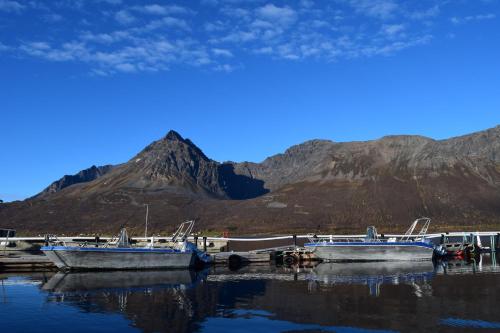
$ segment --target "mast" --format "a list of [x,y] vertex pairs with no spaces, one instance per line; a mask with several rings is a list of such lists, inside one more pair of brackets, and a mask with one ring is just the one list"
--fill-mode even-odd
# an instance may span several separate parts
[[146,213],[145,228],[145,232],[144,237],[147,238],[148,228],[148,221],[149,209],[149,205],[147,204],[145,204],[146,208]]

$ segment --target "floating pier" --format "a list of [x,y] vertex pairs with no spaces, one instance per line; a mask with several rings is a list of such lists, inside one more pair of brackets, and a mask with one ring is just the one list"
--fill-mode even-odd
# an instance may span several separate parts
[[19,253],[14,256],[10,256],[0,255],[0,272],[9,271],[14,271],[18,272],[25,271],[40,271],[57,270],[56,266],[43,254]]
[[[237,265],[249,263],[262,263],[274,261],[288,265],[317,260],[311,252],[301,247],[304,241],[313,237],[335,239],[358,238],[364,238],[365,234],[353,235],[312,235],[294,235],[270,237],[254,237],[250,238],[193,236],[188,239],[198,246],[197,247],[213,256],[215,264]],[[56,268],[50,260],[43,254],[32,252],[22,252],[27,249],[35,250],[47,242],[47,237],[10,237],[0,237],[0,271],[21,271],[44,270],[55,270]],[[450,238],[455,238],[460,243],[470,242],[480,250],[495,253],[500,251],[500,230],[491,232],[454,232],[427,234],[426,238],[434,240],[434,244],[442,244]],[[58,237],[58,241],[73,245],[84,244],[91,246],[102,246],[111,237],[79,237]],[[155,243],[162,247],[169,243],[170,237],[133,237],[130,241],[138,245]],[[381,234],[382,238],[403,237],[403,234]],[[482,236],[486,246],[477,246],[480,240]],[[279,243],[289,243],[286,245],[274,245]],[[268,248],[258,248],[268,245]],[[242,246],[237,244],[247,244]]]

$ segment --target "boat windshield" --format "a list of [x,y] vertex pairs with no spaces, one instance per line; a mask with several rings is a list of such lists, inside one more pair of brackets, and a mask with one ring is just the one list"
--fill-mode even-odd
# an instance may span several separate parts
[[377,230],[376,230],[375,226],[369,226],[367,229],[366,238],[365,236],[365,241],[371,241],[378,240]]
[[129,239],[128,236],[127,232],[125,228],[122,228],[120,231],[119,240],[118,238],[117,247],[120,248],[126,248],[130,247]]

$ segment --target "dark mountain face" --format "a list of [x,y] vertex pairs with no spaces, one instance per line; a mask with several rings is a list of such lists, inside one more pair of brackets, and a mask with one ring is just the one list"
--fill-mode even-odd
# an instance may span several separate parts
[[438,141],[418,136],[388,136],[375,141],[338,143],[322,140],[313,140],[293,147],[260,163],[219,163],[210,159],[189,140],[172,131],[163,138],[151,144],[128,162],[114,167],[96,177],[88,177],[89,181],[63,182],[33,199],[0,206],[0,224],[13,221],[19,230],[42,232],[113,232],[123,223],[141,228],[143,204],[148,202],[158,231],[170,230],[175,224],[187,218],[199,218],[198,229],[224,230],[229,229],[239,234],[296,231],[338,231],[363,230],[368,225],[377,225],[381,231],[403,230],[414,218],[424,215],[433,218],[436,228],[488,229],[500,227],[500,125],[489,130],[451,139]]
[[[100,169],[93,167],[82,171],[74,176],[67,176],[49,186],[50,192],[45,189],[42,193],[54,193],[76,183],[81,185],[72,189],[72,195],[82,197],[99,193],[113,191],[117,189],[137,189],[149,191],[166,191],[182,194],[193,194],[222,199],[246,199],[256,197],[268,192],[263,186],[264,182],[245,175],[235,174],[233,165],[227,163],[221,164],[208,158],[201,150],[188,139],[184,139],[176,131],[170,131],[165,137],[149,145],[126,163],[107,169],[106,176],[95,182],[89,183],[105,175],[97,173]],[[67,178],[74,181],[70,182]],[[84,180],[87,175],[88,179]]]
[[110,171],[113,167],[112,165],[108,165],[96,167],[95,165],[87,169],[81,171],[74,175],[65,175],[60,179],[54,182],[36,196],[40,196],[52,194],[72,185],[76,184],[89,182],[94,180],[102,176]]

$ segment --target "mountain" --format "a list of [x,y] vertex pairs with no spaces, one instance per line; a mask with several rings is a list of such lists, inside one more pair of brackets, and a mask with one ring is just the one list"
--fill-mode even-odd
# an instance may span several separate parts
[[179,222],[188,218],[198,218],[198,230],[215,231],[229,230],[234,233],[246,234],[290,232],[335,232],[362,231],[368,225],[376,225],[380,231],[403,231],[414,218],[425,215],[434,219],[434,229],[444,230],[453,228],[470,230],[500,228],[500,126],[491,129],[445,140],[435,140],[420,136],[397,135],[364,142],[334,142],[326,140],[313,140],[291,147],[282,154],[272,156],[260,163],[220,163],[209,158],[191,141],[172,131],[159,140],[152,143],[127,162],[103,169],[93,167],[73,176],[66,176],[51,185],[40,194],[28,200],[0,205],[0,225],[15,226],[21,232],[47,232],[70,233],[113,232],[125,224],[134,231],[142,230],[144,204],[150,204],[152,230],[159,232],[169,231]]
[[74,175],[66,175],[51,184],[40,193],[35,196],[36,197],[52,194],[72,185],[76,184],[81,183],[89,182],[98,178],[110,171],[113,167],[112,165],[98,166],[98,167],[94,165],[89,168],[81,171]]

